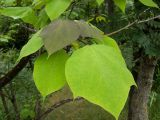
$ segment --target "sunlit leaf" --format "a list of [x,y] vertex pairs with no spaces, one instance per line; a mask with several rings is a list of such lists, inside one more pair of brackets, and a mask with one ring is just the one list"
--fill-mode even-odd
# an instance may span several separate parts
[[89,101],[100,106],[111,113],[117,119],[126,102],[130,88],[130,86],[135,85],[135,83],[132,75],[125,65],[122,56],[118,56],[117,52],[114,48],[103,45],[93,45],[91,46],[86,46],[74,52],[73,54],[68,60],[66,64],[65,75],[66,73],[66,78],[67,82],[73,93],[74,97],[78,97],[79,96],[83,97]]
[[126,2],[126,0],[114,0],[115,4],[124,12],[125,12]]
[[101,2],[104,2],[104,0],[96,0],[99,5],[103,3]]
[[47,13],[51,20],[53,20],[59,17],[69,6],[71,2],[71,0],[48,0],[48,4],[47,2],[45,9]]
[[41,38],[40,36],[39,38],[39,35],[41,31],[38,31],[37,33],[33,35],[31,39],[30,39],[26,45],[24,45],[20,53],[20,55],[18,59],[18,61],[24,57],[25,57],[36,52],[37,51],[43,46],[43,42]]
[[65,79],[65,63],[68,57],[69,56],[65,53],[66,52],[62,50],[60,51],[55,53],[48,58],[48,55],[46,53],[39,56],[35,62],[34,66],[34,70],[33,75],[36,86],[42,95],[44,97],[62,88],[66,82]]
[[22,19],[24,22],[29,23],[33,25],[35,25],[37,21],[38,18],[36,16],[34,11],[29,7],[9,7],[5,8],[1,8],[0,10],[0,14],[11,17],[14,19]]
[[109,37],[105,35],[104,35],[102,39],[100,40],[95,39],[97,43],[98,41],[98,44],[102,44],[112,47],[116,50],[121,54],[121,51],[118,45],[115,40],[110,37]]
[[147,6],[153,7],[157,7],[158,9],[158,5],[154,2],[152,1],[154,0],[139,0],[140,2]]

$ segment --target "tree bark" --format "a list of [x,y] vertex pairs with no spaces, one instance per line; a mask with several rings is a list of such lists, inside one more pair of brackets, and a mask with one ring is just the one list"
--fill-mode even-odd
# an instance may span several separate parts
[[139,70],[137,78],[137,84],[138,88],[132,87],[130,92],[129,107],[128,120],[148,120],[148,100],[152,85],[153,78],[154,74],[155,66],[156,68],[157,59],[153,58],[146,57],[142,57],[139,68]]

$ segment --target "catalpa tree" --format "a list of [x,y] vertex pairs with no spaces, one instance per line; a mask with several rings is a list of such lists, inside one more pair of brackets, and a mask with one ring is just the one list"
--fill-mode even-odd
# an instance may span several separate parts
[[[43,97],[44,98],[48,95],[64,87],[65,84],[68,84],[72,92],[75,99],[81,97],[91,102],[100,106],[109,112],[118,119],[120,113],[124,106],[128,96],[129,91],[131,86],[136,84],[133,77],[131,73],[128,69],[123,58],[120,50],[115,40],[111,38],[106,35],[99,29],[95,26],[83,20],[74,20],[68,19],[65,15],[66,12],[70,10],[70,7],[74,1],[70,0],[34,0],[32,6],[22,7],[6,7],[0,9],[0,14],[11,17],[15,19],[22,19],[26,23],[28,23],[34,26],[34,33],[31,38],[28,42],[22,49],[18,58],[17,62],[21,61],[27,58],[27,56],[34,54],[35,52],[39,51],[39,55],[35,61],[34,66],[33,79],[34,77],[35,84]],[[115,4],[125,13],[126,0],[114,0]],[[159,7],[151,0],[138,0],[145,5],[152,7]],[[97,0],[97,4],[101,5],[105,1],[101,0]]]

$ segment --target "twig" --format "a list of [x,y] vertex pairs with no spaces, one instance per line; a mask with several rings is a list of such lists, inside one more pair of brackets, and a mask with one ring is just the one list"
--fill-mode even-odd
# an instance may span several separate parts
[[136,24],[139,24],[147,22],[158,18],[160,19],[160,15],[150,18],[147,18],[149,19],[139,21],[137,20],[131,23],[120,29],[110,33],[109,33],[105,35],[110,36],[118,33],[126,29],[127,29],[132,26]]

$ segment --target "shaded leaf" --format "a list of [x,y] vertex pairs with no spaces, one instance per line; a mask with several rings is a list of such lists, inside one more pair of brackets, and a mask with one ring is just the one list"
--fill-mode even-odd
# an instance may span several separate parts
[[61,49],[70,44],[74,41],[78,39],[79,35],[80,31],[79,33],[78,27],[75,22],[67,20],[58,20],[54,22],[53,22],[48,26],[41,32],[41,35],[44,41],[45,48],[46,48],[49,54],[50,55],[55,52]]
[[38,19],[36,26],[39,28],[43,28],[46,24],[47,25],[49,19],[48,15],[47,15],[45,10],[43,10],[45,9],[41,10],[39,14]]
[[102,36],[102,32],[99,30],[91,26],[84,22],[80,21],[61,20],[60,20],[57,20],[53,22],[44,29],[43,30],[41,33],[41,37],[43,38],[45,47],[50,55],[55,52],[61,49],[70,44],[74,41],[78,39],[80,36],[87,37],[95,37],[97,38]]
[[93,45],[91,46],[86,46],[74,52],[73,54],[68,60],[66,64],[65,72],[66,76],[66,79],[73,93],[74,97],[78,97],[79,96],[83,97],[89,101],[100,106],[111,113],[117,119],[126,102],[130,88],[131,85],[135,85],[135,83],[132,75],[124,63],[122,56],[118,55],[116,50],[111,47],[108,47],[104,45]]
[[65,79],[65,63],[68,57],[69,56],[65,53],[66,52],[62,50],[55,53],[48,58],[48,55],[46,53],[39,56],[35,62],[34,66],[34,70],[33,75],[36,86],[42,95],[44,97],[62,88],[66,82]]
[[96,27],[95,27],[88,23],[84,21],[76,21],[78,20],[74,21],[78,24],[80,31],[80,36],[84,37],[97,38],[102,38],[103,32]]

